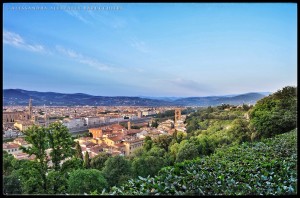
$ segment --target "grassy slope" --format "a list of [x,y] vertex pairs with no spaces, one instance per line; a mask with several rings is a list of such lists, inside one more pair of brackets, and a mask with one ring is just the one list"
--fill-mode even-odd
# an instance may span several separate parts
[[297,135],[296,128],[290,132],[267,139],[260,142],[248,143],[231,147],[219,149],[213,155],[203,158],[176,164],[173,166],[164,168],[154,177],[142,178],[134,180],[130,180],[127,184],[117,188],[114,187],[109,194],[128,195],[169,195],[180,194],[203,195],[281,195],[296,194],[297,176]]

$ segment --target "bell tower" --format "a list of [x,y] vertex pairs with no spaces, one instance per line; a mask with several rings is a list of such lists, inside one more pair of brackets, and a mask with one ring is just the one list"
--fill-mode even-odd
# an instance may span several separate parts
[[32,115],[32,100],[30,97],[29,102],[29,118],[31,121]]
[[180,108],[176,108],[175,111],[175,123],[176,125],[177,121],[181,119],[181,109]]
[[128,130],[131,130],[131,123],[132,122],[128,121]]

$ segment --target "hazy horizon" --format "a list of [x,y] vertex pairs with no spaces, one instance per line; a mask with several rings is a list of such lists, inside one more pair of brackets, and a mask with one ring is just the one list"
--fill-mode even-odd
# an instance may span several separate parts
[[[258,93],[263,94],[272,93],[274,92],[267,92],[269,91],[261,92],[251,92],[239,93],[235,93],[223,95],[215,95],[197,96],[162,96],[138,95],[127,96],[125,95],[117,95],[113,96],[109,95],[97,95],[89,94],[81,92],[69,92],[71,93],[64,92],[46,91],[37,91],[38,92],[45,93],[54,92],[52,93],[67,94],[84,94],[94,96],[114,97],[139,97],[156,98],[180,98],[197,97],[210,97],[217,96],[215,97],[222,96],[231,96],[247,94],[252,93]],[[11,89],[20,90],[31,91],[35,91],[37,90],[27,90],[19,88],[8,88],[3,90]]]
[[[286,86],[297,86],[297,4],[289,3],[133,3],[3,3],[3,89],[20,89],[44,92],[71,93],[82,93],[97,96],[196,97],[231,95],[258,92],[274,92]],[[87,10],[87,6],[95,8],[97,10]]]

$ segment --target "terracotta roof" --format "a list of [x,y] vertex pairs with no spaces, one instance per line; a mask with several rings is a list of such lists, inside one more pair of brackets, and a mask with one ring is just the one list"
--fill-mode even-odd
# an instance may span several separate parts
[[113,132],[112,129],[103,129],[102,133],[104,134],[107,133],[112,133]]
[[113,145],[116,147],[124,147],[126,146],[122,143],[118,143],[118,144]]
[[98,153],[103,151],[103,146],[99,145],[97,145],[95,146],[91,148],[90,147],[90,151],[98,154]]
[[137,129],[129,129],[131,130],[127,130],[127,134],[130,135],[131,134],[135,134],[140,132],[143,130]]
[[109,147],[106,143],[102,142],[100,145],[104,148],[108,148]]
[[107,138],[115,142],[118,141],[122,140],[123,139],[125,138],[121,136],[116,136],[115,137],[111,137]]
[[139,138],[135,139],[128,140],[125,142],[132,143],[139,142],[143,142],[144,140],[144,138]]
[[97,128],[91,128],[88,130],[103,130],[99,127]]
[[13,142],[17,144],[24,145],[28,145],[28,142],[23,139],[25,138],[16,138],[16,140],[15,138]]
[[86,146],[87,148],[91,148],[95,146],[96,145],[98,145],[92,142],[87,142]]
[[24,138],[20,137],[16,138],[15,137],[14,141],[25,141]]
[[31,155],[29,158],[29,154],[23,153],[16,153],[18,154],[13,154],[14,157],[19,160],[25,159],[26,160],[31,160],[35,159],[35,155]]
[[9,142],[11,143],[3,143],[3,149],[13,149],[21,147],[20,146],[20,145],[15,143]]
[[118,124],[114,124],[112,125],[111,126],[113,130],[119,130],[124,129],[126,128]]

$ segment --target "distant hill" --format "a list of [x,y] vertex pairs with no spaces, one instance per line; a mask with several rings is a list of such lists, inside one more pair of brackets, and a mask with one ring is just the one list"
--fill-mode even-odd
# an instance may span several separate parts
[[246,94],[237,95],[231,96],[219,96],[199,97],[191,97],[179,99],[174,101],[175,104],[180,105],[184,104],[186,106],[214,106],[224,104],[238,105],[241,104],[255,104],[257,100],[261,99],[261,98],[265,97],[265,95],[258,93],[248,93]]
[[165,101],[143,98],[135,97],[123,97],[125,96],[118,97],[98,96],[94,96],[86,94],[78,93],[73,94],[69,94],[50,92],[45,92],[29,91],[18,89],[3,89],[3,105],[28,105],[29,98],[33,98],[33,105],[37,106],[41,105],[54,106],[74,106],[78,105],[101,106],[161,106],[163,105],[168,106],[172,105],[169,102]]
[[101,106],[208,106],[212,106],[224,104],[228,104],[237,105],[245,103],[246,104],[254,104],[258,100],[266,96],[260,93],[250,93],[238,95],[226,96],[191,97],[184,98],[176,97],[153,97],[149,98],[143,97],[134,97],[118,96],[114,97],[104,96],[94,96],[86,94],[81,93],[67,94],[63,93],[30,91],[19,89],[3,89],[3,105],[28,105],[29,99],[32,98],[34,106],[40,106],[44,105],[51,106],[74,106],[78,105]]

